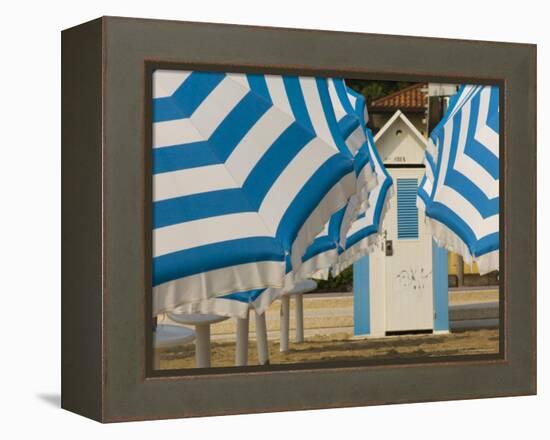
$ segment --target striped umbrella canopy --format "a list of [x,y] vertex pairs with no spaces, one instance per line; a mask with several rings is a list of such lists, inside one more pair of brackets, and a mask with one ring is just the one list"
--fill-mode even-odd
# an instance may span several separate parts
[[346,236],[338,250],[338,260],[331,268],[331,272],[335,276],[372,250],[372,246],[376,243],[383,220],[391,195],[393,182],[378,153],[371,130],[366,126],[368,119],[368,113],[365,103],[361,100],[362,96],[350,89],[350,93],[354,93],[356,97],[355,111],[361,122],[365,140],[362,148],[369,157],[371,167],[375,177],[373,186],[359,208],[353,215],[354,220],[350,228],[347,228]]
[[[369,149],[373,169],[376,176],[376,184],[368,194],[367,204],[363,204],[351,225],[347,230],[344,243],[340,242],[336,247],[329,245],[329,238],[335,236],[336,231],[330,232],[326,227],[322,235],[318,236],[305,255],[316,263],[319,270],[315,276],[326,279],[329,272],[336,276],[359,259],[371,252],[372,248],[377,242],[381,226],[391,198],[393,182],[382,161],[376,149],[370,129],[366,129],[366,133],[368,140],[364,147]],[[343,213],[340,211],[331,218],[330,223],[335,230],[341,224],[341,220],[337,217]],[[332,256],[336,254],[336,259]]]
[[338,244],[343,237],[344,241],[347,230],[351,225],[351,219],[346,222],[344,218],[349,207],[353,205],[355,216],[359,206],[363,206],[369,190],[374,186],[376,180],[370,160],[370,150],[367,144],[364,122],[367,114],[364,98],[346,87],[343,79],[328,79],[327,83],[330,102],[337,124],[337,128],[349,151],[354,158],[354,169],[357,180],[356,192],[348,203],[332,215],[322,231],[307,249],[298,268],[287,260],[285,288],[252,289],[202,301],[184,304],[177,309],[178,313],[213,313],[226,316],[243,317],[247,315],[249,308],[253,308],[259,313],[263,313],[270,304],[290,288],[295,279],[305,279],[337,263],[338,255]]
[[333,213],[346,206],[351,196],[361,192],[362,182],[358,177],[354,156],[344,139],[331,100],[340,93],[334,82],[321,78],[268,75],[236,74],[156,70],[153,79],[153,256],[154,314],[169,310],[179,306],[229,294],[268,288],[291,288],[292,279],[285,275],[300,268],[305,251]]
[[499,269],[499,88],[493,86],[471,85],[463,85],[451,100],[448,109],[443,118],[430,135],[430,144],[425,154],[426,173],[419,188],[417,201],[419,206],[425,209],[427,222],[438,245],[460,254],[468,264],[476,262],[481,274]]
[[367,141],[365,145],[369,152],[373,169],[376,176],[376,185],[369,193],[366,208],[360,210],[359,214],[347,232],[345,246],[339,248],[339,255],[337,263],[333,266],[332,271],[335,276],[362,257],[368,254],[377,242],[385,214],[388,208],[392,194],[393,182],[379,155],[370,129],[366,128],[366,133]]
[[382,163],[379,159],[370,131],[366,126],[368,119],[368,113],[364,97],[348,87],[340,89],[339,100],[334,100],[335,112],[339,119],[339,127],[349,149],[355,153],[354,159],[356,174],[359,180],[363,183],[358,193],[353,196],[348,204],[333,215],[322,231],[307,250],[303,258],[301,277],[314,276],[318,278],[326,278],[332,267],[339,267],[339,260],[346,247],[347,234],[354,221],[360,213],[364,213],[368,205],[367,200],[371,191],[376,187],[378,179],[377,170],[385,170]]
[[393,182],[382,161],[377,151],[371,130],[366,126],[368,119],[368,113],[363,96],[348,88],[349,101],[353,103],[353,111],[356,123],[360,131],[354,131],[354,141],[358,141],[362,144],[356,156],[356,163],[360,163],[363,157],[367,166],[363,169],[369,173],[368,184],[364,186],[365,192],[359,203],[351,202],[344,208],[334,214],[323,230],[306,252],[302,268],[308,268],[307,273],[314,274],[316,278],[327,278],[330,272],[335,276],[372,250],[372,246],[376,241],[389,202]]

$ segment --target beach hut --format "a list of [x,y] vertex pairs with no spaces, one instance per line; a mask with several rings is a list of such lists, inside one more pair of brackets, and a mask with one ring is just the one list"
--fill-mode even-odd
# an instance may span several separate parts
[[447,251],[436,246],[424,221],[424,211],[417,209],[416,200],[418,187],[424,174],[424,152],[428,141],[399,109],[386,123],[374,137],[379,154],[394,182],[394,190],[385,212],[378,241],[371,253],[354,264],[354,335],[377,337],[406,333],[425,332],[448,332],[448,298]]

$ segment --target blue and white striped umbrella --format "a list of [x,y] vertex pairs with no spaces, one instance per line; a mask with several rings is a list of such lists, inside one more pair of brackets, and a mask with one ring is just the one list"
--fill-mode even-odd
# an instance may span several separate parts
[[347,231],[344,245],[339,248],[339,255],[337,263],[332,268],[332,274],[336,275],[362,257],[369,253],[376,242],[379,235],[381,225],[391,197],[393,182],[378,153],[371,130],[366,126],[368,119],[368,114],[366,106],[361,100],[362,96],[360,94],[355,109],[356,114],[361,118],[365,141],[363,148],[368,156],[375,178],[375,185],[369,192],[365,202],[359,207],[358,214],[355,220]]
[[361,146],[356,156],[356,163],[365,162],[362,171],[367,176],[368,183],[363,187],[366,191],[359,202],[355,201],[333,215],[323,231],[308,249],[304,258],[303,268],[309,268],[309,273],[316,272],[317,277],[324,278],[328,276],[329,271],[336,275],[363,256],[370,252],[378,234],[391,193],[392,181],[377,151],[370,129],[365,126],[368,120],[368,113],[363,96],[348,88],[348,95],[359,131],[354,130],[353,142],[358,142]]
[[377,185],[377,180],[372,153],[373,142],[369,145],[373,138],[367,138],[370,131],[366,127],[368,116],[367,109],[364,97],[344,85],[344,81],[335,82],[338,93],[338,97],[332,100],[339,123],[339,127],[349,149],[355,154],[354,159],[357,178],[362,182],[360,191],[354,195],[346,206],[334,214],[323,230],[316,238],[304,255],[303,260],[301,278],[313,276],[321,278],[327,277],[331,267],[337,266],[341,255],[345,246],[347,233],[358,214],[366,209],[369,192]]
[[233,293],[268,288],[288,288],[288,273],[299,269],[305,251],[333,213],[345,206],[351,196],[359,192],[362,184],[358,176],[352,153],[341,134],[341,130],[330,97],[340,92],[329,80],[318,78],[156,70],[153,79],[153,259],[154,314],[173,309],[181,305]]
[[366,147],[368,148],[371,161],[376,177],[376,186],[368,193],[368,201],[366,209],[361,209],[359,215],[347,231],[345,247],[339,249],[339,256],[337,264],[333,266],[333,274],[336,275],[362,257],[368,254],[372,250],[372,246],[376,244],[384,217],[390,202],[392,191],[393,180],[386,169],[377,151],[371,131],[367,127],[366,132],[367,140]]
[[[337,249],[340,237],[344,237],[351,222],[344,226],[343,219],[348,204],[333,214],[327,223],[324,230],[307,249],[306,253],[302,258],[302,265],[296,268],[287,260],[285,288],[278,288],[254,289],[181,305],[177,310],[180,313],[213,313],[226,316],[243,317],[247,315],[249,308],[253,308],[259,313],[263,313],[269,305],[291,287],[294,280],[307,278],[322,269],[327,268],[336,263],[339,255]],[[354,168],[357,179],[355,199],[368,196],[367,187],[372,187],[375,176],[372,171],[368,152],[365,145],[366,140],[364,127],[361,122],[366,115],[366,109],[363,97],[348,89],[342,79],[328,79],[327,83],[330,102],[337,124],[337,128],[349,151],[354,157]]]
[[425,208],[427,222],[437,243],[441,246],[462,255],[466,263],[476,262],[481,274],[499,269],[499,88],[493,86],[463,85],[451,100],[449,107],[443,118],[430,135],[430,144],[426,151],[426,174],[421,183],[418,194],[418,205]]

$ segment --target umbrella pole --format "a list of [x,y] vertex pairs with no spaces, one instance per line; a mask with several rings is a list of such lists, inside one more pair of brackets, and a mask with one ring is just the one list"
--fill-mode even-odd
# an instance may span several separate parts
[[288,351],[289,347],[289,331],[290,299],[289,295],[283,295],[281,298],[280,323],[280,351],[284,352]]
[[255,315],[256,337],[257,343],[258,361],[260,365],[265,365],[269,363],[269,359],[268,342],[267,335],[266,320],[265,313],[260,314],[256,313]]
[[196,368],[208,368],[211,366],[210,351],[210,324],[198,324],[195,326],[196,336],[195,348],[196,352],[195,354]]
[[304,334],[303,311],[303,294],[296,294],[295,297],[295,302],[296,324],[296,331],[295,340],[298,344],[304,342]]
[[237,318],[236,341],[235,366],[246,366],[248,361],[248,344],[249,322],[249,313],[247,310],[245,318]]

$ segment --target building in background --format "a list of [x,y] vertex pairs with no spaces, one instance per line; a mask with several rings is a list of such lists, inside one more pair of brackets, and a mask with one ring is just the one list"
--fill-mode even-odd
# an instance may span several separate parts
[[412,124],[424,137],[428,136],[427,122],[428,98],[428,84],[424,83],[417,83],[380,98],[373,100],[368,108],[369,114],[369,125],[375,134],[384,126],[397,110],[400,110]]

